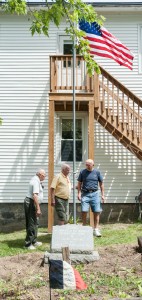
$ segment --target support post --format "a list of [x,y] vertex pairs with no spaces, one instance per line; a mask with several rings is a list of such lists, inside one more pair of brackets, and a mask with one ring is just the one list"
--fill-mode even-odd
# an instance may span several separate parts
[[95,108],[98,108],[99,106],[99,76],[95,71],[94,76],[94,96]]
[[48,174],[48,232],[50,233],[52,232],[52,228],[54,220],[54,209],[51,205],[50,188],[54,173],[54,101],[49,101],[49,149]]
[[74,36],[73,47],[73,216],[74,224],[76,224],[76,201],[75,196],[76,196],[75,192],[76,176],[76,97],[75,93],[76,77],[76,72],[75,74],[76,68],[76,53],[75,42],[75,38]]
[[[88,142],[88,158],[95,160],[94,159],[94,141],[95,143],[94,134],[94,101],[89,101],[89,106],[88,110],[89,114],[88,121],[88,137],[89,135]],[[90,226],[94,227],[94,217],[92,212],[90,209]]]

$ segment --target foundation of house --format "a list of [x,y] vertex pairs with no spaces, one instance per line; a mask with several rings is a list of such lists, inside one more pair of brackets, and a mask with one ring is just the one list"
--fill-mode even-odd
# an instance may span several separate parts
[[[100,223],[131,223],[135,222],[139,220],[139,207],[138,203],[130,204],[115,204],[110,204],[106,203],[103,207],[103,211],[101,214]],[[0,206],[0,231],[3,232],[12,232],[18,230],[25,229],[25,223],[24,208],[22,203],[1,203]],[[40,219],[40,227],[47,227],[48,225],[48,204],[44,203],[45,204],[41,204],[42,215]],[[77,222],[81,221],[81,210],[80,203],[76,203],[76,216]],[[69,210],[69,216],[70,214],[69,221],[71,223],[73,223],[73,203],[70,203]],[[55,214],[55,220],[54,224],[56,225],[57,223],[57,219]],[[89,223],[89,213],[88,215],[88,225]]]

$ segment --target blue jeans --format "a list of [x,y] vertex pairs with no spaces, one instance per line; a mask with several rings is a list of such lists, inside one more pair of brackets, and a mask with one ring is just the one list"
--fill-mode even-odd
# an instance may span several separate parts
[[97,191],[93,192],[83,192],[81,196],[81,204],[82,212],[88,212],[90,207],[91,207],[92,212],[94,212],[98,213],[102,211],[101,202],[100,203],[99,192]]

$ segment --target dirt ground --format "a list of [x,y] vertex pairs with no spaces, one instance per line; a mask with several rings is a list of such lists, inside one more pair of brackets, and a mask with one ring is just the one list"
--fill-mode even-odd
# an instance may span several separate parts
[[[0,279],[8,285],[12,289],[5,290],[0,296],[1,300],[7,299],[24,300],[46,300],[69,299],[66,296],[61,298],[56,290],[52,290],[52,298],[50,298],[49,284],[48,277],[48,265],[41,266],[43,258],[43,254],[41,252],[31,253],[24,254],[20,254],[16,256],[0,258]],[[84,272],[86,274],[86,278],[91,273],[95,273],[95,269],[106,274],[116,274],[119,276],[126,270],[134,269],[136,275],[140,278],[142,277],[141,258],[141,254],[137,252],[136,245],[117,245],[113,246],[100,247],[98,250],[100,256],[99,260],[89,264],[85,265]],[[102,300],[105,292],[102,285],[102,287],[100,290],[99,295],[94,297],[92,296],[86,299]],[[85,299],[82,295],[78,295],[72,299]]]

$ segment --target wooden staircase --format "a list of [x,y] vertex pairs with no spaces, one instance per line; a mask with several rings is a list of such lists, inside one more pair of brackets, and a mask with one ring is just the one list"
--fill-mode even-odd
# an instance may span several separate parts
[[[98,76],[98,92],[96,93],[95,106],[94,116],[97,121],[110,133],[122,144],[132,153],[138,158],[142,161],[142,100],[135,95],[124,86],[101,67],[101,75]],[[96,81],[95,84],[96,87]]]
[[[76,101],[78,110],[87,110],[87,103],[94,103],[94,118],[111,134],[132,153],[139,159],[142,160],[142,100],[138,97],[101,67],[100,66],[101,73],[100,75],[96,74],[90,78],[87,73],[84,58],[78,55],[76,58],[75,79]],[[72,105],[72,92],[73,88],[72,83],[72,74],[73,58],[69,55],[57,55],[51,56],[50,63],[51,84],[50,91],[50,100],[54,100],[62,109],[67,110],[70,103],[70,109]]]
[[[86,64],[82,56],[77,55],[76,59],[75,74],[75,99],[76,111],[81,112],[88,112],[88,157],[93,158],[94,156],[94,118],[113,136],[139,159],[142,160],[142,100],[137,97],[117,80],[101,67],[101,75],[95,74],[90,78],[87,73]],[[49,153],[48,176],[48,193],[50,196],[50,189],[51,183],[54,173],[54,167],[55,129],[55,111],[73,111],[73,59],[71,55],[52,55],[50,58],[50,81],[49,104]],[[54,213],[53,207],[51,205],[51,199],[49,196],[48,203],[48,232],[52,232],[53,219]],[[90,214],[90,224],[93,225],[93,220]]]

